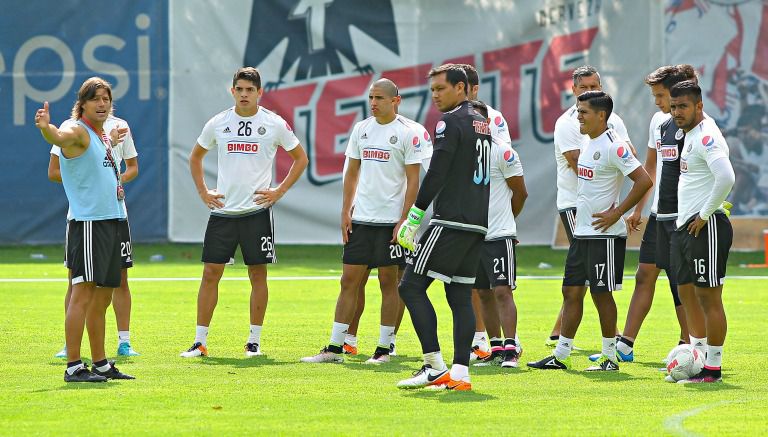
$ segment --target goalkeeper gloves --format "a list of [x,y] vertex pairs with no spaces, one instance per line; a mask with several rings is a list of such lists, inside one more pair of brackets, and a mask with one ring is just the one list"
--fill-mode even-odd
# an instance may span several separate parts
[[730,216],[732,205],[733,207],[732,203],[728,202],[729,201],[724,201],[721,206],[721,207],[728,218]]
[[397,236],[398,243],[403,247],[411,251],[415,251],[415,237],[424,215],[424,211],[412,205],[408,213],[407,219],[403,222],[398,231]]

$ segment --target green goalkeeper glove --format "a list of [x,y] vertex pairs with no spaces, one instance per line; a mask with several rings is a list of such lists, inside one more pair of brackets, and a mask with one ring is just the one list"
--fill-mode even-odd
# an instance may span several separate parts
[[403,222],[398,231],[397,238],[399,244],[403,247],[411,251],[415,251],[415,237],[424,215],[424,211],[412,205],[408,213],[407,219]]
[[723,209],[723,210],[727,217],[729,217],[731,213],[732,203],[728,202],[729,201],[724,201],[721,206]]

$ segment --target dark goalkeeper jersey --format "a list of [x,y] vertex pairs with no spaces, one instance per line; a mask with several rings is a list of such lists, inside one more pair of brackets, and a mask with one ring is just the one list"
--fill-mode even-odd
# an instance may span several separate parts
[[491,141],[490,130],[486,120],[473,109],[466,100],[454,109],[445,113],[436,125],[434,133],[433,154],[427,174],[420,188],[415,205],[424,210],[433,202],[433,216],[430,223],[452,228],[485,234],[487,233],[491,151]]
[[671,117],[660,126],[661,138],[660,144],[662,161],[661,166],[661,176],[659,184],[659,195],[657,209],[657,221],[674,220],[677,218],[678,203],[677,204],[678,183],[680,176],[680,157],[684,146],[685,136],[682,131],[677,126]]

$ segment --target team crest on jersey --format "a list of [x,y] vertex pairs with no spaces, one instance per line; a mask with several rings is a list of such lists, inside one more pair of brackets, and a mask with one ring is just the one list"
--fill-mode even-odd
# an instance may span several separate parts
[[593,180],[594,176],[594,169],[595,168],[586,166],[580,165],[578,167],[578,178],[581,179],[590,181]]
[[619,146],[617,150],[617,154],[619,158],[624,159],[628,159],[630,155],[630,151],[628,147],[620,146]]
[[500,116],[496,116],[494,119],[494,123],[497,127],[501,128],[505,127],[505,123],[503,118]]
[[267,132],[266,131],[265,127],[261,126],[260,126],[257,131],[260,135],[263,135]]
[[713,146],[715,142],[713,137],[709,136],[704,136],[702,139],[702,144],[705,148],[709,148]]
[[231,142],[227,143],[227,154],[256,154],[259,148],[259,144],[255,143],[239,141],[240,142]]
[[687,152],[690,153],[692,150],[692,144],[689,144],[687,148]]
[[388,162],[390,158],[390,151],[385,149],[375,148],[371,147],[369,148],[364,148],[362,152],[362,159],[365,160],[383,162]]
[[503,155],[504,160],[509,164],[513,163],[515,161],[516,157],[513,151],[511,150],[506,150]]
[[596,151],[593,155],[593,160],[595,160],[595,161],[600,159],[601,155],[599,151]]
[[687,159],[681,158],[680,163],[680,169],[681,173],[687,173],[688,171]]
[[663,145],[661,151],[662,161],[674,161],[678,159],[678,150],[677,145]]
[[613,123],[609,123],[611,122],[607,123],[607,126],[608,128],[613,130],[614,128],[615,130]]
[[441,120],[436,124],[435,131],[437,134],[441,134],[445,131],[446,127],[446,123],[442,120]]
[[682,140],[684,136],[684,133],[682,129],[678,129],[675,134],[675,139],[678,141]]
[[396,136],[391,136],[389,140],[390,144],[396,144],[398,140]]

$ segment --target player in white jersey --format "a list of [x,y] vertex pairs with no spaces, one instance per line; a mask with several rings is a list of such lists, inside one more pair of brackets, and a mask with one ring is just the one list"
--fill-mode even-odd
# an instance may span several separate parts
[[[555,124],[554,137],[554,150],[557,174],[557,206],[560,218],[570,245],[573,240],[573,230],[575,225],[576,207],[577,174],[579,154],[581,149],[589,142],[589,137],[581,133],[579,124],[577,107],[576,103],[559,117]],[[575,98],[588,91],[601,91],[602,87],[599,73],[594,67],[587,65],[576,68],[572,75],[573,82],[572,91]],[[631,146],[631,142],[622,119],[612,111],[608,119],[608,127],[614,130],[620,139],[627,141]],[[562,306],[550,335],[545,344],[552,347],[556,346],[560,333]]]
[[[621,289],[627,231],[622,215],[635,206],[652,185],[652,181],[635,157],[628,143],[606,125],[613,106],[612,97],[600,91],[591,91],[578,96],[578,109],[581,132],[588,134],[591,140],[581,151],[578,164],[577,210],[573,241],[568,252],[563,283],[563,312],[561,334],[553,355],[536,362],[527,363],[531,367],[541,369],[572,369],[570,355],[574,338],[583,314],[583,301],[588,285],[598,312],[602,335],[602,355],[597,364],[586,370],[591,371],[617,371],[615,330],[618,312],[611,292]],[[624,200],[618,203],[622,185],[625,177],[629,177],[634,182],[632,188]]]
[[723,347],[727,330],[727,323],[722,301],[722,293],[728,255],[732,243],[733,233],[732,226],[722,206],[735,182],[735,175],[729,159],[729,149],[718,127],[712,119],[704,116],[700,88],[694,81],[683,81],[671,88],[671,112],[676,125],[685,132],[686,136],[680,159],[680,177],[678,187],[678,209],[676,237],[680,240],[674,255],[678,268],[678,280],[681,285],[693,284],[697,300],[704,314],[707,347],[704,369],[698,374],[680,383],[708,383],[722,381],[721,368]]
[[[249,357],[261,355],[260,338],[268,297],[266,264],[276,262],[272,214],[272,207],[297,181],[308,164],[307,156],[289,125],[278,115],[259,105],[258,101],[263,92],[260,75],[256,68],[244,67],[237,70],[233,78],[231,92],[236,106],[219,113],[206,123],[190,156],[190,171],[201,199],[211,212],[204,240],[202,259],[204,269],[198,296],[196,337],[193,345],[186,351],[181,353],[182,357],[208,356],[207,339],[208,330],[218,298],[218,285],[226,264],[234,255],[239,244],[248,272],[251,284],[250,307],[250,332],[245,348],[245,355]],[[277,187],[271,188],[274,158],[280,146],[294,159],[288,174]],[[217,188],[209,189],[204,181],[202,161],[208,150],[218,148]]]
[[[121,255],[122,263],[120,287],[113,289],[112,301],[118,332],[118,341],[117,356],[135,356],[139,355],[132,347],[130,343],[130,330],[131,296],[127,276],[127,269],[133,267],[132,252],[132,247],[129,224],[127,219],[118,223],[121,236]],[[126,183],[132,181],[138,174],[138,156],[130,129],[126,121],[111,114],[104,123],[104,131],[119,135],[120,139],[112,144],[112,152],[117,168],[122,169],[122,162],[125,161],[125,170],[121,175],[121,182]],[[51,181],[61,183],[60,157],[61,149],[54,144],[51,148],[48,170],[48,177]],[[65,297],[65,314],[71,297],[72,288],[70,271],[67,291]],[[76,119],[68,119],[63,122],[60,128],[70,128],[78,124]],[[66,347],[55,355],[58,358],[66,358]],[[69,229],[69,222],[72,218],[69,210],[67,216],[67,229]],[[65,255],[65,266],[69,267]]]
[[[500,141],[492,135],[490,170],[490,186],[488,220],[488,232],[482,247],[473,291],[481,297],[481,316],[485,318],[487,328],[491,337],[491,354],[475,366],[484,366],[497,365],[516,368],[521,351],[517,338],[517,308],[512,294],[516,287],[516,259],[517,229],[515,219],[521,212],[527,196],[520,157],[509,142]],[[489,117],[489,125],[496,124],[486,106],[477,104],[473,100],[473,105],[478,112]],[[503,330],[505,338],[500,338],[501,332],[492,332],[499,330],[499,324]]]
[[[670,240],[661,236],[665,236],[662,222],[670,216],[674,219],[674,214],[662,214],[657,219],[657,207],[659,200],[662,177],[662,164],[677,156],[677,147],[673,136],[671,144],[665,144],[669,141],[662,137],[662,126],[671,123],[669,112],[669,89],[675,84],[684,80],[695,79],[695,71],[689,64],[676,66],[662,66],[651,73],[645,78],[645,82],[649,87],[655,103],[659,110],[653,116],[650,123],[646,157],[644,168],[655,181],[650,215],[644,231],[640,248],[639,262],[635,277],[635,285],[621,337],[617,344],[617,357],[619,361],[632,362],[634,358],[634,343],[644,320],[650,310],[655,291],[655,284],[662,268],[666,271],[680,330],[680,343],[687,343],[688,335],[684,309],[679,297],[675,269],[669,264]],[[642,221],[641,215],[645,204],[651,194],[650,190],[635,207],[633,212],[626,219],[628,232],[638,231]],[[595,354],[589,358],[597,359],[601,354]]]
[[404,259],[403,248],[396,243],[396,231],[405,219],[418,191],[420,167],[425,153],[421,133],[395,112],[401,99],[395,83],[383,77],[375,82],[369,89],[369,104],[373,116],[355,124],[350,135],[346,153],[348,160],[344,177],[343,201],[341,217],[341,229],[344,246],[341,288],[337,301],[330,341],[317,355],[301,358],[302,362],[317,363],[326,362],[343,363],[343,347],[348,328],[355,314],[360,285],[366,278],[371,268],[377,268],[382,297],[380,336],[376,350],[367,363],[380,364],[390,361],[390,347],[394,334],[400,299],[397,291],[398,267]]
[[[503,308],[498,308],[496,296],[485,278],[485,271],[479,267],[475,286],[472,291],[472,302],[475,315],[475,329],[470,358],[481,361],[480,365],[485,365],[501,363],[506,355],[505,348],[509,348],[510,352],[506,367],[516,365],[516,359],[521,350],[517,336],[513,335],[506,340],[502,336],[502,323],[499,318],[502,313],[507,327],[505,331],[507,334],[516,332],[516,310],[512,296],[512,288],[499,290],[499,297],[504,303]],[[502,113],[484,104],[482,110],[475,108],[487,118],[493,141],[502,146],[511,150],[512,144],[507,122]],[[460,64],[467,74],[468,84],[468,99],[477,101],[479,90],[479,76],[475,67],[470,64]],[[515,203],[524,202],[526,195],[521,169],[521,173],[509,179],[517,195]],[[481,251],[481,263],[487,258],[485,247]],[[515,267],[514,259],[508,259],[505,265]],[[492,202],[489,207],[489,227],[492,223],[491,212]],[[509,256],[514,258],[514,243],[509,243],[513,245]],[[505,270],[502,275],[514,281]],[[515,154],[516,164],[520,164],[519,155]],[[493,184],[491,180],[491,198],[493,203]],[[512,355],[513,346],[516,351]],[[505,202],[509,205],[509,198]],[[496,350],[495,356],[491,355]],[[522,203],[518,205],[522,209]],[[508,173],[508,169],[503,173]]]

